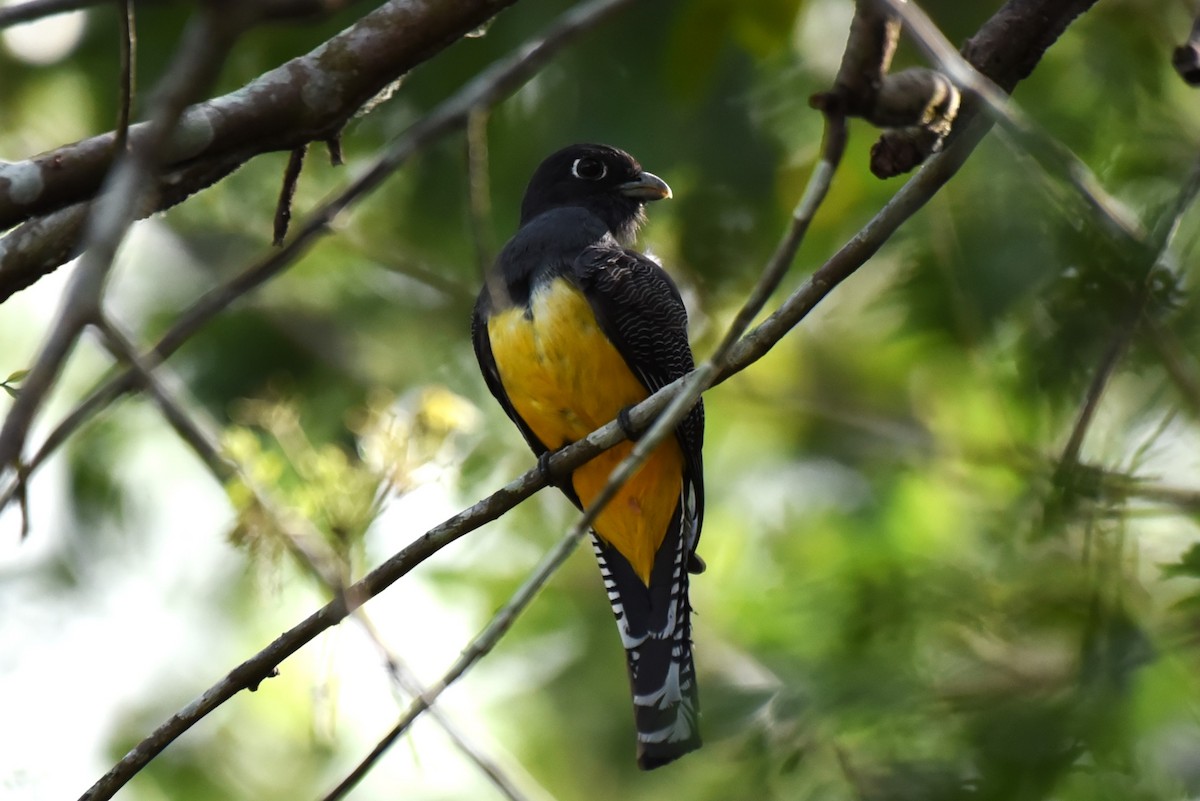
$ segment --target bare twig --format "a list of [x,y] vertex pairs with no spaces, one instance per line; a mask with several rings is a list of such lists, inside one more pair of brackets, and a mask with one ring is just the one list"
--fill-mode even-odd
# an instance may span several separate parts
[[292,205],[308,147],[307,143],[291,151],[284,175],[274,220],[273,244],[277,246],[282,245],[286,237],[292,214]]
[[344,159],[342,147],[342,133],[340,130],[324,140],[328,153],[331,165],[336,167],[344,165]]
[[157,365],[149,362],[140,355],[138,350],[125,333],[106,316],[102,315],[94,322],[106,349],[118,360],[127,364],[137,379],[140,387],[147,391],[176,433],[194,452],[218,481],[223,484],[238,474],[238,468],[222,455],[215,436],[210,433],[212,426],[207,426],[205,431],[196,419],[183,408],[183,403],[153,371]]
[[132,118],[132,109],[136,88],[136,30],[133,0],[119,0],[120,40],[120,87],[119,108],[114,149],[119,154],[125,152],[127,146],[129,126]]
[[471,232],[476,254],[479,276],[483,277],[491,263],[494,251],[490,230],[491,209],[487,126],[490,114],[489,109],[481,107],[473,111],[468,118],[466,135],[468,188]]

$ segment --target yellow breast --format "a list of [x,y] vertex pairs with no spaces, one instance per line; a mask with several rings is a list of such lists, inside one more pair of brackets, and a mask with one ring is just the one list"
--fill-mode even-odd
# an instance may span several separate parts
[[[553,450],[581,438],[616,417],[620,410],[647,398],[647,392],[598,325],[588,301],[574,285],[561,278],[538,286],[531,299],[529,316],[523,307],[504,310],[488,319],[488,332],[493,355],[509,400],[521,418],[545,445]],[[644,465],[600,514],[594,527],[598,535],[618,550],[648,585],[655,554],[662,542],[680,496],[683,459],[678,442],[672,437],[659,446]],[[581,502],[587,507],[603,486],[613,468],[632,450],[632,443],[624,442],[573,472],[572,485]]]

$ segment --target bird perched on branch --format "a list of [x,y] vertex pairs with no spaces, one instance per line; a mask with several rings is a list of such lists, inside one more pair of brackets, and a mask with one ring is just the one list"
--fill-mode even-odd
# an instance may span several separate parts
[[[685,308],[674,282],[656,262],[630,247],[644,216],[644,203],[671,197],[669,186],[626,153],[604,145],[579,144],[551,154],[535,171],[523,198],[519,229],[497,258],[476,304],[472,328],[475,351],[488,386],[544,465],[547,455],[615,419],[633,436],[626,410],[693,368]],[[695,552],[701,529],[704,499],[702,470],[703,408],[698,404],[596,518],[591,539],[626,654],[632,688],[640,768],[655,769],[699,747],[698,698],[690,638],[689,574],[704,569]],[[575,470],[559,487],[577,507],[587,507],[634,445],[624,442]]]

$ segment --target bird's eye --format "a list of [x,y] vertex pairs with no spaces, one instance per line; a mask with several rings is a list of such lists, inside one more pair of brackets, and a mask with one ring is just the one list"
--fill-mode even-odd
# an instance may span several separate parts
[[571,168],[572,175],[577,178],[590,181],[597,181],[603,179],[607,173],[607,169],[603,162],[592,158],[584,157],[575,160]]

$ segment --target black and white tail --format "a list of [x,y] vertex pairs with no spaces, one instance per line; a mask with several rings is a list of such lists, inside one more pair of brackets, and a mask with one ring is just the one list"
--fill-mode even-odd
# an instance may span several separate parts
[[695,525],[692,515],[681,521],[682,502],[672,519],[669,531],[655,558],[648,588],[620,553],[593,534],[593,545],[627,658],[633,697],[638,746],[637,761],[640,768],[647,770],[662,766],[700,747],[698,691],[692,657],[687,563]]

